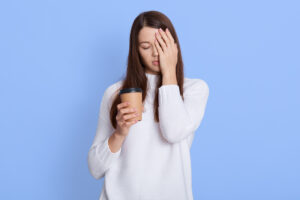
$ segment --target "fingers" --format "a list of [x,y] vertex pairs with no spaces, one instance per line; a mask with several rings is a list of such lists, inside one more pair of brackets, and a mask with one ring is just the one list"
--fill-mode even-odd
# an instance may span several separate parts
[[117,115],[116,114],[116,119],[119,120],[122,118],[123,118],[123,116],[129,113],[137,112],[133,109],[135,108],[131,108],[129,107],[127,108],[123,108],[119,109]]
[[157,50],[159,53],[159,55],[163,54],[163,51],[159,44],[157,38],[155,41],[155,46]]
[[132,120],[134,121],[129,121],[124,123],[125,126],[130,126],[136,123],[138,121],[136,120]]
[[129,105],[129,102],[123,102],[117,105],[117,109],[120,110],[120,109],[125,107]]
[[168,39],[169,42],[168,45],[169,46],[177,51],[178,49],[177,43],[175,43],[175,41],[172,35],[171,34],[171,33],[167,27],[165,32],[163,32],[163,36],[164,34]]
[[159,32],[160,34],[166,44],[167,48],[168,47],[172,44],[170,44],[170,40],[165,32],[166,31],[163,31],[160,27]]
[[174,43],[174,39],[171,34],[168,28],[166,30],[166,34],[171,42],[172,43]]
[[123,115],[123,120],[125,120],[125,121],[129,119],[132,119],[138,116],[140,114],[138,113],[132,113],[134,114],[129,114]]
[[[124,116],[122,121],[123,125],[127,125],[125,126],[131,125],[139,121],[137,119],[133,119],[137,117],[133,114],[134,115],[126,115]],[[127,119],[124,118],[129,118]]]
[[[127,123],[127,120],[130,120],[130,124],[131,122],[130,118],[131,119],[136,117],[140,114],[138,114],[136,109],[134,108],[130,108],[129,106],[129,102],[124,102],[122,103],[121,103],[117,105],[118,111],[116,118],[117,122],[118,120],[120,124],[125,125],[123,124]],[[133,122],[135,121],[134,119]]]
[[123,108],[119,110],[120,115],[124,115],[128,113],[132,113],[137,111],[133,108],[127,107],[128,108]]
[[124,128],[131,126],[131,125],[136,123],[137,122],[139,121],[136,119],[132,119],[136,117],[134,114],[129,114],[131,115],[125,115],[118,120],[117,122],[119,125],[120,126]]
[[163,40],[160,34],[161,33],[155,33],[156,38],[161,46],[162,47],[162,51],[165,52],[167,47],[166,44]]

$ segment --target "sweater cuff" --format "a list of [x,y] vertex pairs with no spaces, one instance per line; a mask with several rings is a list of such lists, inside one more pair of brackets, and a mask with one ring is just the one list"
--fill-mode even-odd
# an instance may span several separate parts
[[166,85],[162,85],[159,89],[159,104],[161,105],[173,102],[179,99],[181,99],[180,90],[179,91],[179,86],[174,84],[168,84]]
[[104,149],[103,147],[101,154],[100,152],[102,160],[107,162],[108,163],[112,163],[114,159],[115,160],[118,159],[119,155],[120,157],[121,147],[119,151],[114,153],[110,150],[108,142],[109,138],[110,137],[107,137],[104,142]]
[[119,156],[121,152],[122,147],[119,149],[120,150],[114,153],[110,150],[108,143],[109,137],[107,137],[105,141],[105,151],[108,153],[105,153],[109,155],[108,156],[112,157],[112,159],[119,157]]

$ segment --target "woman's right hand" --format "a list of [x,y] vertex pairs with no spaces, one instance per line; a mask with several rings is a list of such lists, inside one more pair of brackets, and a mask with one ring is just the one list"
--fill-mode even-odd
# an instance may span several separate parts
[[[138,122],[138,120],[137,119],[133,119],[134,118],[138,117],[138,113],[136,109],[129,107],[130,102],[124,102],[117,105],[118,112],[116,116],[117,126],[116,130],[116,134],[118,134],[124,137],[126,137],[128,134],[130,126]],[[129,119],[130,120],[132,119],[132,121],[130,123]]]

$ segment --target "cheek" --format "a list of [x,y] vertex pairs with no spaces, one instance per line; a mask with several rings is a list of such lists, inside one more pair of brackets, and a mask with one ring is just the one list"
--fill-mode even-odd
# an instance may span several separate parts
[[151,55],[151,51],[149,50],[145,51],[144,49],[144,51],[140,51],[140,54],[144,61],[145,60],[147,62],[150,60],[148,59],[152,60],[150,59]]

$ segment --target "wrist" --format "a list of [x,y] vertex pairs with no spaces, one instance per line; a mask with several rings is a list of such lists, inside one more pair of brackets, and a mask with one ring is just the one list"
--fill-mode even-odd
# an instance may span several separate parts
[[126,136],[124,136],[120,134],[119,134],[116,130],[113,134],[114,139],[121,141],[123,141],[124,140]]
[[176,74],[174,73],[167,73],[163,75],[162,80],[162,85],[172,84],[176,84],[176,85],[178,84]]

